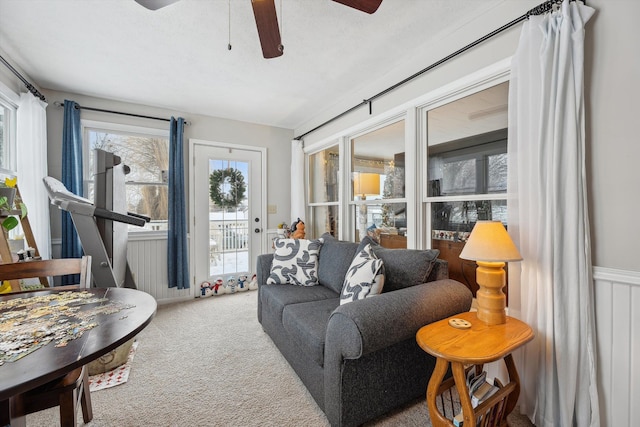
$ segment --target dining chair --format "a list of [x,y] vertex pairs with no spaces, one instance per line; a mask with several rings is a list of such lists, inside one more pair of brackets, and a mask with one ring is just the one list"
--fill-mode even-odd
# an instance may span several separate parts
[[[60,423],[62,427],[76,426],[76,415],[78,404],[80,402],[84,422],[88,423],[93,419],[87,367],[83,366],[45,384],[13,397],[11,405],[11,413],[17,425],[25,425],[25,418],[28,414],[60,405]],[[80,281],[79,285],[61,286],[51,288],[47,287],[30,291],[12,293],[35,293],[46,290],[77,289],[91,287],[91,256],[85,256],[81,258],[41,260],[12,263],[0,264],[0,281],[7,280],[59,276],[73,274],[80,274]]]

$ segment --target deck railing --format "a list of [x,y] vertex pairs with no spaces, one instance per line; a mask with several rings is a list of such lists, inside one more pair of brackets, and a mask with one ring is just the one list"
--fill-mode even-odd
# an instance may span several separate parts
[[217,253],[247,249],[249,237],[248,220],[239,220],[235,221],[210,221],[210,249],[211,253]]

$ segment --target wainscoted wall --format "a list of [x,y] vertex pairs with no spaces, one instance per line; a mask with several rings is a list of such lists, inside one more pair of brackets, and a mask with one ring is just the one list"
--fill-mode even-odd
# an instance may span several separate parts
[[128,262],[138,289],[146,292],[153,296],[159,304],[167,303],[194,297],[193,288],[179,290],[176,288],[168,288],[167,273],[167,240],[166,233],[159,233],[159,236],[141,236],[139,237],[130,235],[127,248],[127,256]]
[[[138,289],[146,292],[153,296],[159,304],[163,304],[194,297],[193,288],[180,290],[173,288],[168,288],[167,275],[167,240],[166,233],[161,232],[157,235],[129,236],[127,254],[128,262]],[[61,253],[61,239],[52,239],[52,254],[53,258],[59,258]]]
[[640,358],[640,272],[617,270],[595,267],[594,271],[598,366],[599,389],[601,406],[601,426],[633,426],[640,418],[640,370],[639,362]]

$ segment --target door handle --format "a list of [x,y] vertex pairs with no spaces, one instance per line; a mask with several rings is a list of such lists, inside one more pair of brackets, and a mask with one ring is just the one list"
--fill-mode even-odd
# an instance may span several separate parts
[[260,228],[255,228],[254,231],[255,233],[259,233],[263,230]]

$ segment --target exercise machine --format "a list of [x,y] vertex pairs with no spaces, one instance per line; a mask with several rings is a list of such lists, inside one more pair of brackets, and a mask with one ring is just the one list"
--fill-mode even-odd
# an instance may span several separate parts
[[128,213],[126,209],[126,192],[124,178],[128,168],[123,164],[118,156],[102,150],[96,150],[94,161],[95,166],[94,183],[95,204],[90,200],[76,195],[67,190],[63,183],[51,177],[45,177],[43,180],[52,204],[70,214],[85,254],[92,256],[92,274],[94,282],[98,287],[122,287],[137,288],[127,261],[128,225],[143,226],[150,219],[141,215]]

